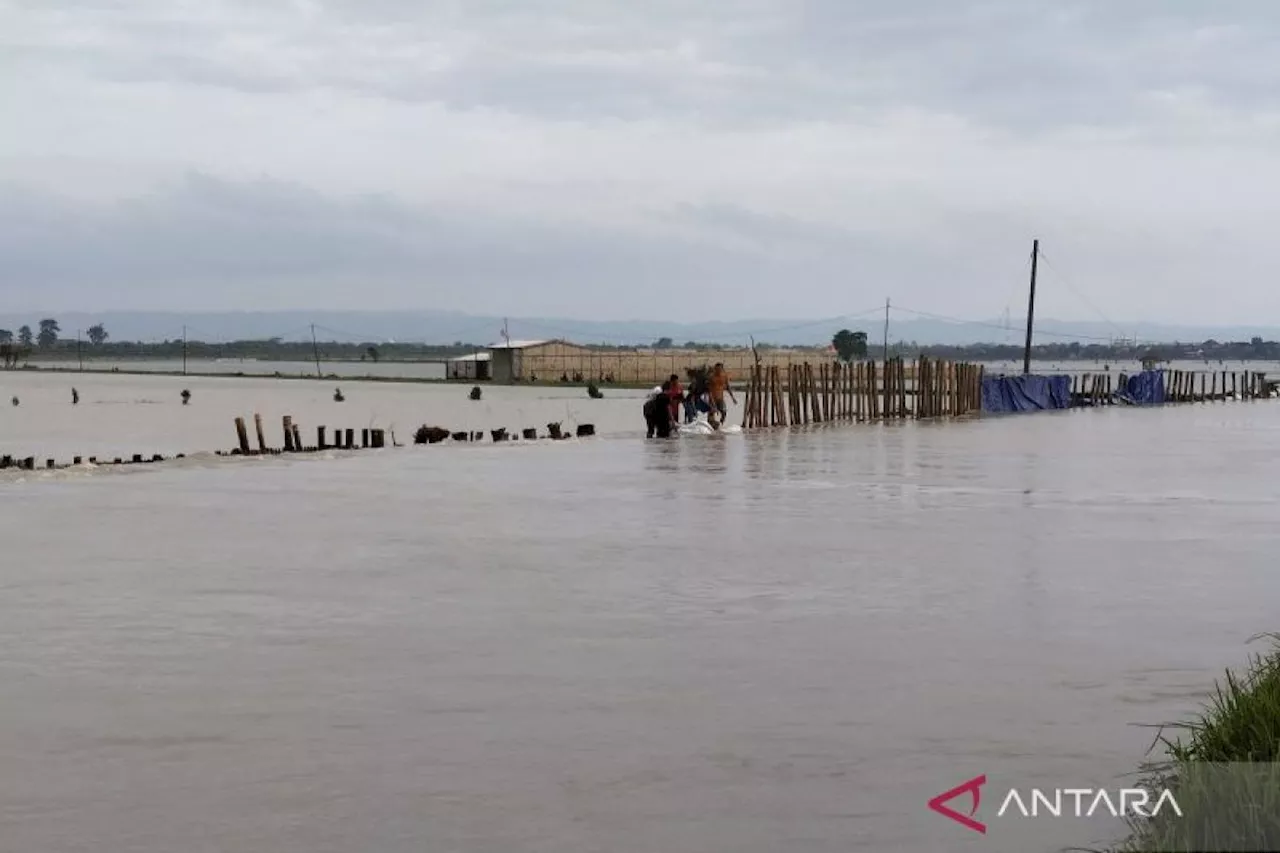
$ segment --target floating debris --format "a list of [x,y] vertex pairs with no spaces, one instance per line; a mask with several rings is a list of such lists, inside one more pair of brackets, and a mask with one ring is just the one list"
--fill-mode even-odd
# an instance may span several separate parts
[[481,400],[482,394],[482,389],[478,386],[474,386],[471,390],[469,395],[469,399],[473,401],[477,401]]
[[413,437],[414,444],[434,444],[442,441],[450,436],[450,431],[441,427],[424,425],[416,430]]
[[335,402],[344,402],[345,398],[342,393],[340,388],[336,388],[334,393],[333,398]]
[[187,389],[183,389],[181,393],[182,405],[188,405],[191,398],[191,392]]

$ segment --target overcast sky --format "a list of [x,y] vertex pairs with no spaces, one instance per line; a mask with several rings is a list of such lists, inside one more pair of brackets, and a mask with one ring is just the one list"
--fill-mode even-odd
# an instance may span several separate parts
[[1272,0],[716,0],[292,0],[0,0],[0,295],[7,310],[359,308],[428,308],[589,318],[824,317],[894,303],[949,316],[977,319],[1024,311],[1031,237],[1044,247],[1039,307],[1045,317],[1226,323],[1280,320],[1276,230],[1280,220],[1280,4]]

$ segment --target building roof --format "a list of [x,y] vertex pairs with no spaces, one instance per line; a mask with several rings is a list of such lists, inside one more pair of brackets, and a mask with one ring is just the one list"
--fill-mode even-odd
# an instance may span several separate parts
[[498,343],[489,344],[487,348],[491,350],[506,349],[522,349],[531,348],[555,342],[551,340],[511,340]]
[[491,356],[490,352],[479,352],[449,359],[450,362],[468,362],[489,361]]

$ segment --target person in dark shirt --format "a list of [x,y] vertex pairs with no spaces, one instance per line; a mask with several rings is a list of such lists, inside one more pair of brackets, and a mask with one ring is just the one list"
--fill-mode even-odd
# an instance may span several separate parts
[[644,404],[643,409],[647,431],[647,438],[671,438],[673,421],[669,399],[666,388],[661,386],[651,391]]

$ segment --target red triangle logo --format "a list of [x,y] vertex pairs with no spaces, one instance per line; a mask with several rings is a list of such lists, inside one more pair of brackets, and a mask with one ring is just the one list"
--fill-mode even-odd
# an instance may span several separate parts
[[[986,833],[986,825],[974,819],[980,804],[981,794],[980,787],[986,783],[987,779],[984,773],[964,783],[929,800],[928,807],[932,810],[952,820],[969,829],[984,834]],[[958,812],[945,804],[965,793],[972,795],[972,806],[969,810],[967,815]]]

